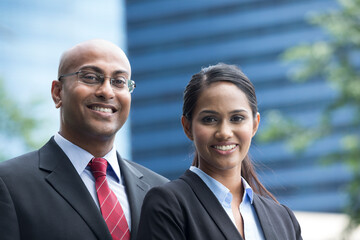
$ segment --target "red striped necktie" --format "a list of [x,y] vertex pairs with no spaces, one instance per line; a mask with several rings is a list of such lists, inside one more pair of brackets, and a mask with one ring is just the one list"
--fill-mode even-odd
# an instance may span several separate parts
[[108,163],[106,159],[100,158],[93,158],[89,165],[91,167],[92,173],[95,178],[95,185],[100,206],[100,209],[103,216],[113,239],[116,240],[130,240],[130,233],[128,225],[123,211],[119,201],[113,191],[109,187],[106,177],[106,171]]

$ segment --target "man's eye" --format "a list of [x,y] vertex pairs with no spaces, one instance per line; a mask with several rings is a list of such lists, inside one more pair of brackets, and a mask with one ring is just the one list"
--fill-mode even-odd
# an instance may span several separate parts
[[112,85],[116,87],[120,88],[124,87],[126,83],[126,79],[123,77],[119,77],[112,80]]
[[93,73],[85,73],[80,76],[81,80],[85,82],[86,83],[96,83],[100,82],[100,77],[97,75]]

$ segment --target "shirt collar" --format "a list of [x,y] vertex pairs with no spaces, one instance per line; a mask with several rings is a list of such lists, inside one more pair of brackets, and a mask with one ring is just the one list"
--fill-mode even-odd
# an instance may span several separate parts
[[244,200],[246,196],[248,196],[250,200],[251,204],[253,204],[253,191],[252,189],[245,179],[245,178],[242,177],[242,183],[245,190],[244,193],[245,193],[243,199]]
[[232,200],[232,196],[229,189],[227,188],[222,184],[195,166],[190,166],[190,170],[199,176],[205,183],[210,189],[219,201],[221,203],[223,203],[227,205],[230,205]]
[[[54,137],[55,141],[68,157],[80,176],[87,166],[89,162],[94,156],[85,150],[74,144],[66,139],[57,132]],[[107,160],[110,166],[111,171],[118,182],[120,181],[121,177],[119,165],[118,163],[116,149],[114,144],[112,149],[103,157]]]
[[[190,170],[196,174],[201,178],[214,194],[219,201],[221,203],[229,207],[231,206],[232,196],[229,189],[227,188],[222,184],[207,174],[200,169],[194,166],[190,166]],[[247,195],[249,199],[251,204],[253,204],[253,190],[243,177],[242,178],[242,182],[244,189],[243,201],[245,201]]]

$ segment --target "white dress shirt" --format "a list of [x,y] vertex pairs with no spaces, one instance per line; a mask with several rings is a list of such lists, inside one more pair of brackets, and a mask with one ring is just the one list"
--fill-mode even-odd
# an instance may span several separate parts
[[[92,173],[88,164],[94,156],[85,150],[67,140],[58,133],[56,133],[54,137],[55,141],[68,157],[89,191],[100,211],[100,209],[95,186],[95,179]],[[107,175],[106,176],[110,189],[114,192],[118,199],[124,212],[130,231],[131,229],[131,219],[129,202],[126,194],[124,182],[121,176],[120,168],[118,162],[115,145],[106,155],[102,157],[108,161]]]
[[[239,210],[243,219],[245,240],[265,240],[265,238],[257,215],[255,209],[253,205],[253,191],[244,178],[242,178],[242,183],[244,188],[244,192],[242,202],[240,203]],[[219,182],[198,168],[191,165],[190,170],[199,176],[205,183],[210,189],[219,201],[225,211],[236,227],[235,221],[231,207],[231,202],[233,197],[229,189]]]

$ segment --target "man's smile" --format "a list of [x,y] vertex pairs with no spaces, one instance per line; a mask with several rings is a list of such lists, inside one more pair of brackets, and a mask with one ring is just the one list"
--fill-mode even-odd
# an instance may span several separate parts
[[113,113],[117,112],[117,110],[114,106],[101,104],[91,104],[86,107],[90,108],[92,110],[105,113]]

